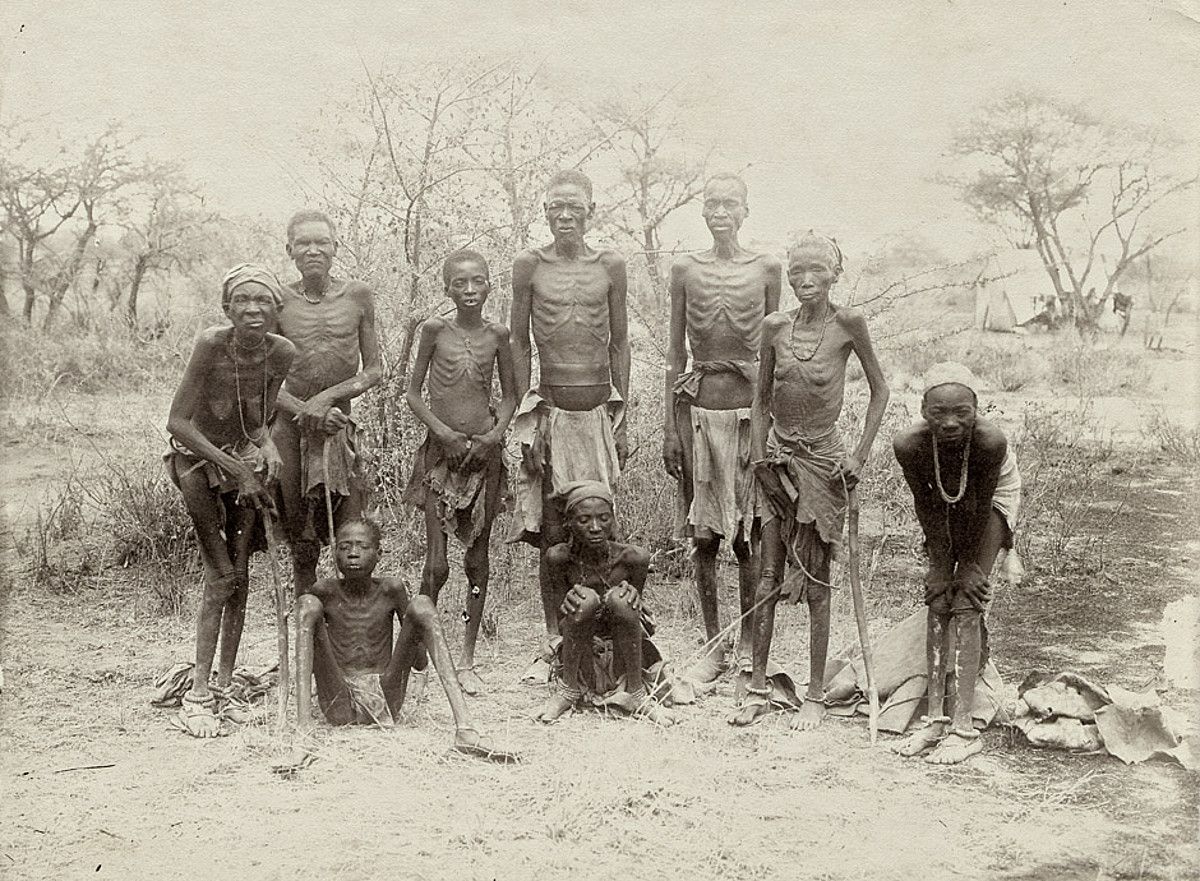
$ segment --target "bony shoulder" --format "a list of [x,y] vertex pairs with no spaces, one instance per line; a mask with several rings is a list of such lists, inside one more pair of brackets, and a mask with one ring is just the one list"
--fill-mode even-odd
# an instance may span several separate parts
[[422,328],[422,333],[428,335],[435,335],[448,326],[446,319],[439,315],[435,315],[425,319]]
[[570,546],[565,542],[553,545],[546,551],[546,558],[548,563],[554,565],[560,565],[566,562],[570,557]]
[[488,326],[489,332],[499,341],[507,341],[510,336],[510,331],[507,325],[499,322],[490,322]]
[[860,308],[848,306],[839,306],[835,308],[834,315],[839,324],[848,330],[855,330],[866,326],[865,316]]
[[1002,430],[992,421],[977,418],[973,433],[973,443],[977,450],[982,453],[1002,457],[1006,454],[1008,445],[1007,438]]
[[781,310],[769,314],[764,318],[763,327],[765,333],[769,333],[790,325],[794,317],[787,312]]
[[620,551],[617,558],[622,562],[632,566],[648,566],[650,561],[650,552],[641,546],[633,545],[620,545]]
[[358,298],[374,299],[374,291],[364,282],[357,280],[350,280],[345,283],[344,295],[350,296]]
[[268,333],[267,338],[271,353],[277,356],[291,358],[296,354],[296,347],[293,342],[281,335],[273,333]]
[[231,326],[216,325],[204,329],[200,331],[196,338],[196,343],[197,347],[213,348],[224,345],[228,340],[233,330]]
[[624,271],[626,263],[625,258],[619,252],[609,249],[602,249],[599,254],[599,260],[608,270],[619,270]]
[[898,459],[904,461],[914,456],[921,450],[929,436],[929,427],[923,420],[898,431],[893,437],[893,449]]

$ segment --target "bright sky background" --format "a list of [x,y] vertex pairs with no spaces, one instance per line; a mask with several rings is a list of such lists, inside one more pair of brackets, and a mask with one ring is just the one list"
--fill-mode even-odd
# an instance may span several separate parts
[[[953,127],[999,87],[1028,84],[1140,124],[1166,125],[1193,145],[1200,142],[1200,23],[1198,0],[1133,3],[1126,0],[813,4],[702,2],[490,2],[197,3],[182,5],[127,0],[5,1],[1,4],[0,115],[33,117],[66,133],[97,130],[110,118],[125,119],[155,153],[185,159],[220,207],[281,220],[302,203],[295,181],[315,182],[299,137],[307,115],[344,94],[361,72],[360,62],[445,60],[469,52],[543,60],[551,80],[588,97],[635,82],[661,88],[682,79],[681,91],[704,100],[693,124],[698,141],[716,136],[728,167],[754,164],[748,175],[752,213],[742,237],[779,241],[799,227],[837,232],[851,254],[865,243],[908,230],[920,231],[953,253],[977,241],[980,231],[945,189],[929,182]],[[696,209],[687,208],[672,232],[693,246],[708,241]]]

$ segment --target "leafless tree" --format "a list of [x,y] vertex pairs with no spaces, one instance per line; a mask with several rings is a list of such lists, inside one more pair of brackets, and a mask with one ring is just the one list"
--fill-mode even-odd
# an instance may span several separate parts
[[1148,214],[1169,198],[1195,185],[1196,173],[1177,174],[1169,170],[1170,145],[1160,134],[1119,129],[1079,106],[1028,92],[1014,91],[986,104],[953,140],[949,151],[961,167],[943,178],[978,217],[1001,228],[1015,244],[1019,239],[1035,247],[1061,303],[1080,331],[1094,331],[1104,307],[1123,274],[1139,259],[1163,242],[1183,231],[1182,226],[1150,230]]

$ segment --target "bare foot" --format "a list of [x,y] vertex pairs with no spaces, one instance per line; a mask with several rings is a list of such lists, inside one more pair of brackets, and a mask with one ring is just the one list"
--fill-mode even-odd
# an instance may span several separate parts
[[764,696],[752,694],[746,697],[738,708],[727,720],[729,724],[739,727],[749,726],[771,711],[770,701]]
[[474,666],[472,665],[456,670],[458,680],[462,691],[469,696],[477,696],[484,690],[482,681],[475,671]]
[[659,726],[668,727],[676,723],[677,719],[654,701],[650,699],[643,700],[635,711],[634,715],[648,720]]
[[890,746],[890,750],[903,757],[912,757],[932,748],[942,740],[945,723],[941,721],[926,721],[906,737]]
[[694,664],[684,673],[684,677],[700,684],[706,684],[714,681],[720,677],[728,668],[725,658],[724,645],[718,645],[708,652],[704,657]]
[[466,727],[461,727],[456,730],[454,745],[454,750],[463,754],[502,764],[513,764],[520,761],[520,756],[516,753],[499,746],[472,728]]
[[817,728],[826,714],[826,708],[823,700],[805,696],[800,709],[797,714],[792,717],[789,724],[792,730],[809,731]]
[[220,735],[220,721],[214,712],[215,698],[210,694],[196,696],[190,691],[183,696],[178,714],[175,718],[174,724],[186,733],[196,738],[205,739],[216,737]]
[[428,669],[419,671],[413,670],[410,675],[410,679],[407,692],[407,698],[413,704],[421,703],[426,699],[428,682]]
[[561,694],[555,693],[549,697],[537,714],[535,719],[544,723],[550,723],[555,721],[573,708],[574,702]]
[[983,749],[982,740],[976,731],[967,732],[954,729],[949,732],[929,755],[925,757],[924,761],[930,764],[947,765],[958,764],[975,755],[979,754]]

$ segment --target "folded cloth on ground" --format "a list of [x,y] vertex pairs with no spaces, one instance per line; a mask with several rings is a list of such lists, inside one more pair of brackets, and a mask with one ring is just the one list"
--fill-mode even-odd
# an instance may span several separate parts
[[1163,707],[1157,692],[1136,693],[1117,686],[1102,687],[1073,672],[1067,671],[1052,675],[1033,673],[1021,685],[1012,725],[1022,733],[1031,745],[1090,752],[1107,752],[1129,765],[1157,757],[1169,759],[1188,769],[1197,767],[1194,745],[1179,734],[1170,709]]

